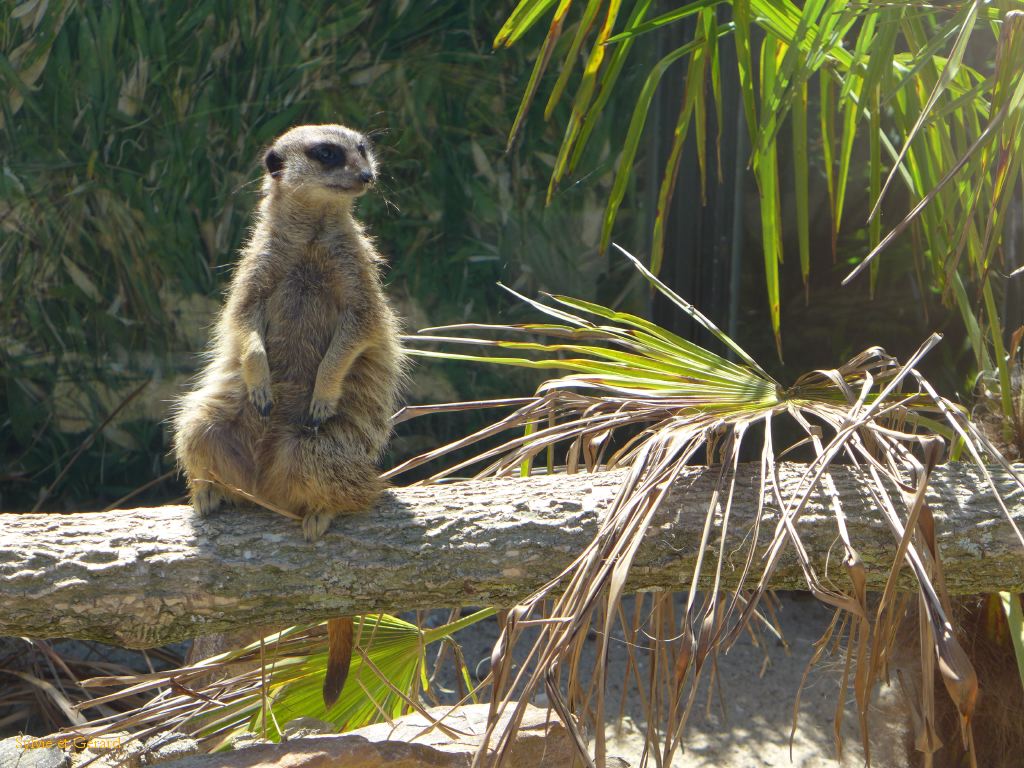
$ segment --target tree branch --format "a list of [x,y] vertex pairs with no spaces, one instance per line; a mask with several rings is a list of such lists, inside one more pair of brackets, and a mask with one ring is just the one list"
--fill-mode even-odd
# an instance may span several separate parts
[[[203,520],[184,505],[78,514],[2,514],[0,520],[0,634],[97,639],[131,647],[150,647],[194,636],[256,624],[277,627],[342,615],[462,605],[511,605],[560,572],[596,533],[598,517],[613,498],[623,473],[608,473],[475,481],[446,485],[393,489],[370,513],[336,519],[327,535],[314,545],[304,542],[299,525],[272,513],[252,508],[225,509]],[[1024,591],[1024,552],[976,467],[951,463],[934,471],[928,500],[935,516],[947,587],[953,593]],[[690,579],[717,471],[695,468],[685,471],[668,496],[637,555],[628,586],[632,590],[685,588]],[[881,588],[897,539],[865,493],[863,476],[847,467],[834,467],[831,473],[844,507],[852,539],[867,568],[870,588]],[[820,496],[812,498],[797,527],[819,576],[841,586],[847,584],[833,516]],[[745,465],[740,470],[724,552],[723,587],[734,587],[743,567],[758,496],[757,465]],[[775,588],[806,588],[790,545],[770,581]],[[1024,498],[1004,472],[993,473],[1019,525],[1024,525]],[[760,555],[775,529],[779,513],[766,498],[766,516],[758,543]],[[779,465],[784,497],[795,489],[804,465]],[[718,555],[721,514],[712,533],[710,557]],[[759,577],[762,564],[756,557],[749,585]]]

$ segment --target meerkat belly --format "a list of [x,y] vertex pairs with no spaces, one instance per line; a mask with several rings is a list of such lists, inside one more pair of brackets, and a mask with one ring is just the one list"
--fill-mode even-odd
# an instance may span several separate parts
[[268,301],[266,344],[272,381],[292,384],[312,391],[318,368],[332,340],[342,308],[330,273],[315,264],[299,264],[285,275]]

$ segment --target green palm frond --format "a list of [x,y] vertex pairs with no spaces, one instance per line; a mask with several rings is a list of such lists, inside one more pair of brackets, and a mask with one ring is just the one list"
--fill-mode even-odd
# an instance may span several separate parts
[[494,609],[487,608],[427,631],[399,618],[384,614],[359,617],[354,622],[354,647],[348,679],[336,704],[324,711],[322,688],[327,662],[325,623],[295,626],[270,635],[246,647],[215,656],[189,666],[158,673],[96,678],[83,681],[83,685],[95,688],[117,687],[115,691],[80,704],[78,709],[88,709],[141,693],[156,692],[147,702],[125,713],[90,721],[81,731],[93,736],[131,728],[136,739],[173,728],[195,734],[209,750],[225,747],[240,734],[255,733],[274,741],[280,740],[284,726],[297,717],[311,717],[332,723],[341,731],[395,718],[421,707],[420,698],[429,686],[425,668],[427,646],[447,639],[462,629],[495,614]]
[[[570,730],[576,728],[569,712],[588,712],[596,724],[604,721],[601,672],[632,560],[661,500],[686,466],[703,462],[715,476],[717,489],[710,503],[691,584],[712,583],[707,593],[691,588],[678,626],[648,628],[650,635],[668,643],[675,670],[669,690],[652,682],[648,707],[670,724],[659,747],[664,765],[678,746],[704,670],[748,626],[784,553],[795,555],[810,591],[846,616],[847,662],[858,671],[852,681],[865,740],[871,687],[880,676],[897,615],[896,577],[906,565],[914,575],[923,605],[922,630],[967,723],[977,690],[973,669],[954,637],[932,547],[922,547],[923,518],[931,516],[923,502],[931,469],[948,455],[947,444],[971,457],[992,481],[982,461],[999,461],[1024,489],[1023,480],[959,407],[939,396],[917,368],[941,337],[933,334],[904,365],[875,347],[834,369],[809,372],[786,388],[773,379],[732,340],[631,256],[645,279],[723,344],[725,355],[704,349],[638,317],[565,296],[549,296],[549,304],[519,297],[555,322],[504,326],[462,325],[430,330],[407,341],[475,345],[500,356],[412,350],[418,355],[565,371],[541,384],[533,398],[508,402],[513,412],[487,428],[397,467],[391,475],[485,441],[503,441],[432,475],[433,482],[475,468],[475,476],[515,474],[529,468],[546,451],[548,471],[577,472],[621,468],[627,472],[621,490],[600,523],[599,531],[569,568],[511,611],[499,644],[504,653],[494,666],[496,711],[511,708],[516,718],[541,685]],[[896,552],[881,599],[869,605],[864,587],[866,568],[849,533],[841,499],[833,489],[829,468],[840,462],[860,469],[866,490],[891,527]],[[834,517],[849,581],[844,587],[819,576],[800,539],[800,518],[813,496],[823,496]],[[745,552],[723,551],[740,458],[755,456],[763,501]],[[595,686],[584,696],[580,672],[570,660],[594,620],[602,631]],[[520,636],[519,624],[544,615],[530,654],[537,663],[512,677],[510,650]],[[794,453],[807,459],[796,489],[784,490],[779,481],[778,456]],[[725,559],[745,561],[739,587],[730,598],[718,589]],[[763,575],[755,582],[747,579],[755,556],[764,558]],[[776,436],[794,428],[801,435],[790,445],[775,445]],[[567,670],[565,688],[555,684],[560,670]],[[597,728],[598,754],[603,753],[602,728]]]

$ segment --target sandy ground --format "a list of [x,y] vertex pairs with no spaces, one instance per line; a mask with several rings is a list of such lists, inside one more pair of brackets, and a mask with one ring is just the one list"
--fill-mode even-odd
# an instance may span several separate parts
[[[763,766],[790,766],[808,768],[864,765],[864,752],[860,744],[855,709],[847,702],[842,730],[844,741],[842,761],[837,763],[833,725],[842,663],[827,656],[811,673],[801,695],[799,726],[789,748],[794,701],[807,663],[813,652],[812,643],[822,635],[831,619],[831,611],[807,595],[783,595],[778,618],[789,648],[771,638],[767,649],[753,647],[748,637],[740,640],[727,655],[720,658],[718,690],[708,707],[707,684],[700,692],[686,731],[685,750],[676,753],[670,768],[759,768]],[[883,768],[900,768],[906,764],[902,747],[903,727],[894,691],[882,690],[873,705],[871,764]],[[630,766],[640,766],[646,726],[641,698],[632,690],[627,697],[626,717],[620,722],[607,723],[608,754],[619,756]],[[487,669],[491,647],[497,635],[497,625],[490,621],[458,635],[470,668]],[[610,647],[608,707],[617,713],[626,667],[626,654],[621,636]],[[582,662],[592,668],[596,640],[587,643],[587,658]],[[442,685],[450,685],[453,680],[441,678]],[[658,765],[652,755],[646,765]],[[542,694],[536,704],[546,703]],[[627,604],[627,615],[631,615],[632,606]]]
[[[831,619],[831,611],[804,593],[783,594],[777,616],[788,645],[766,637],[767,648],[756,648],[745,636],[720,660],[716,690],[709,706],[706,682],[699,694],[686,731],[685,749],[677,752],[670,766],[662,766],[651,756],[646,765],[652,768],[759,768],[763,766],[790,766],[808,768],[865,765],[852,701],[847,701],[843,723],[844,753],[841,763],[837,762],[832,728],[842,662],[828,657],[812,671],[801,695],[799,726],[790,746],[793,706],[805,667],[813,652],[812,644],[822,635]],[[884,689],[873,704],[872,765],[882,768],[902,768],[907,764],[903,754],[903,722],[896,695]],[[626,717],[621,721],[607,720],[608,755],[622,757],[628,766],[640,767],[646,726],[643,703],[632,681],[627,692]],[[456,635],[470,669],[481,679],[488,672],[491,649],[498,635],[497,622],[491,618]],[[617,714],[628,658],[621,632],[611,641],[608,674],[607,706],[611,715]],[[445,704],[456,698],[454,665],[445,662],[436,682],[451,693],[442,699]],[[593,670],[598,638],[592,633],[582,660],[583,669]],[[447,619],[448,611],[434,611],[427,622],[438,626]],[[634,598],[624,600],[626,615],[632,616]],[[517,646],[517,658],[521,659],[527,643]],[[639,654],[642,671],[646,676],[645,657]],[[543,693],[534,702],[545,706]]]

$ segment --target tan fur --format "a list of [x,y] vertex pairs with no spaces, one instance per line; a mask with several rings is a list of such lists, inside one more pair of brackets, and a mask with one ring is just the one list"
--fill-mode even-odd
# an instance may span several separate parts
[[[380,273],[382,258],[353,214],[353,203],[376,174],[375,162],[364,136],[340,125],[294,127],[275,141],[267,155],[268,172],[254,230],[234,274],[197,388],[180,399],[174,418],[174,451],[187,477],[195,510],[202,515],[237,497],[231,490],[239,489],[267,503],[302,515],[305,536],[312,541],[323,534],[336,514],[368,510],[384,487],[375,466],[390,434],[390,418],[397,405],[403,367],[397,321],[384,296]],[[323,143],[344,148],[344,164],[329,167],[308,154]]]

